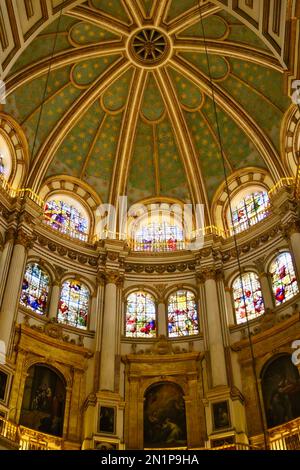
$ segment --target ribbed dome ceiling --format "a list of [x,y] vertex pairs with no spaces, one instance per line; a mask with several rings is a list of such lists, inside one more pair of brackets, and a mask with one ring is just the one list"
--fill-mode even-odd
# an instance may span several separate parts
[[[160,0],[158,8],[152,9],[153,1],[91,0],[68,12],[42,32],[20,57],[11,73],[7,85],[9,94],[5,111],[14,116],[26,132],[32,156],[29,183],[37,192],[47,178],[57,175],[67,175],[80,179],[92,187],[104,202],[114,203],[119,194],[128,194],[130,203],[150,198],[177,198],[183,201],[204,202],[208,207],[215,192],[224,179],[223,167],[218,147],[218,140],[199,10],[197,0]],[[202,5],[203,24],[206,36],[211,71],[215,85],[215,95],[228,175],[245,167],[267,168],[273,176],[284,176],[280,155],[280,127],[283,116],[290,103],[283,91],[283,72],[280,65],[261,39],[238,20],[212,3]],[[55,44],[55,51],[46,91],[46,97],[34,150],[33,144],[49,68],[49,60]]]

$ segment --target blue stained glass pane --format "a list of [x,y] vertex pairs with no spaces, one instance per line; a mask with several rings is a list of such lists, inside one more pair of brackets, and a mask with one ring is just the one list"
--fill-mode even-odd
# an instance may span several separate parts
[[146,292],[141,291],[130,294],[127,298],[126,309],[126,337],[147,338],[156,337],[156,308],[154,298]]
[[4,167],[3,158],[0,154],[0,176],[3,175],[4,175]]
[[280,305],[290,299],[294,297],[299,291],[298,285],[292,260],[290,253],[286,252],[279,255],[273,262],[270,267],[270,273],[271,275],[273,292],[275,299],[276,306]]
[[71,280],[69,281],[65,281],[62,286],[57,317],[58,322],[70,325],[79,328],[86,329],[87,325],[89,304],[89,290],[85,285],[75,280]]
[[73,237],[85,240],[88,232],[88,221],[74,206],[70,205],[63,201],[57,200],[52,200],[47,202],[44,209],[44,213],[45,221],[53,228],[61,232],[69,235]]
[[263,219],[268,215],[267,208],[269,204],[269,198],[267,192],[256,192],[249,194],[244,198],[233,208],[232,215],[232,222],[233,226],[236,230],[234,231],[239,232],[245,230],[254,225]]
[[184,239],[183,230],[175,225],[170,225],[165,222],[160,223],[156,222],[142,226],[141,228],[135,235],[135,251],[149,251],[153,252],[168,251],[174,251],[179,250],[184,248]]
[[22,290],[20,300],[20,304],[28,308],[41,315],[46,314],[48,296],[49,290],[49,276],[35,263],[27,265],[22,285]]
[[175,337],[197,335],[199,332],[198,319],[197,306],[195,300],[195,296],[192,292],[184,290],[180,290],[169,297],[168,306],[168,331],[169,337]]
[[242,277],[238,277],[233,283],[233,294],[235,310],[236,320],[238,324],[244,323],[248,320],[252,320],[258,317],[264,313],[265,309],[261,290],[261,286],[257,275],[254,273],[248,272],[250,273],[245,273]]

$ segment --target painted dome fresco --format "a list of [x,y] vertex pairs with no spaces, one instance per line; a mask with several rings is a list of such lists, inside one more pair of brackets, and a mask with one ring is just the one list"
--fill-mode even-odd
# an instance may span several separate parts
[[[4,111],[14,117],[24,130],[29,144],[30,166],[28,186],[38,192],[45,182],[62,175],[78,179],[93,191],[102,202],[115,204],[118,196],[127,194],[130,203],[158,198],[168,198],[210,206],[217,191],[224,179],[247,168],[259,168],[268,172],[275,181],[286,175],[280,155],[280,131],[283,117],[292,102],[284,93],[284,67],[274,53],[254,30],[216,3],[193,0],[108,0],[89,0],[66,11],[39,33],[17,60],[7,79],[8,98]],[[221,131],[222,154],[220,150],[219,127]]]

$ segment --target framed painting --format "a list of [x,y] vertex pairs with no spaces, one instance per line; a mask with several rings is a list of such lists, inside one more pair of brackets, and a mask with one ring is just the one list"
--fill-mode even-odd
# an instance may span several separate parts
[[105,451],[118,450],[118,444],[116,443],[100,441],[95,441],[95,450]]
[[213,417],[213,424],[214,430],[219,430],[224,429],[230,427],[230,417],[228,401],[223,401],[221,402],[213,403],[212,405]]
[[99,419],[99,431],[100,433],[111,434],[115,434],[115,423],[116,409],[115,407],[105,406],[100,406]]
[[1,370],[0,371],[0,401],[5,402],[6,400],[8,390],[9,376],[5,371]]

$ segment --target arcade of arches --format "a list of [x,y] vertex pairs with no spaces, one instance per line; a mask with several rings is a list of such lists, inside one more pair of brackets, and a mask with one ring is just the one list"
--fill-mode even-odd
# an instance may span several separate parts
[[[300,2],[296,0],[211,1],[203,0],[22,0],[0,3],[0,329],[0,449],[167,449],[254,448],[300,449],[300,99],[298,95],[299,66]],[[128,211],[125,225],[120,214],[126,196]],[[181,217],[190,208],[188,223]]]

